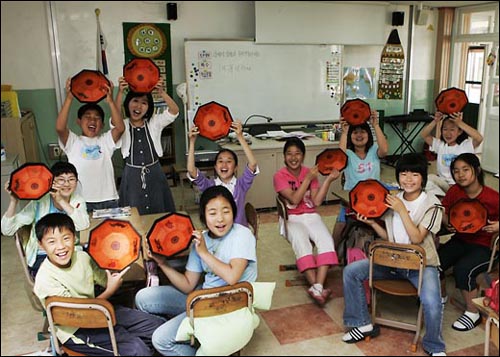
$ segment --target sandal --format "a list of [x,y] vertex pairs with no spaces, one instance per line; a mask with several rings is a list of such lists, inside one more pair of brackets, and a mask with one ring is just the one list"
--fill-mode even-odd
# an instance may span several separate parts
[[458,331],[467,331],[471,330],[477,326],[481,323],[481,318],[480,314],[479,317],[475,321],[470,317],[464,313],[452,324],[452,328]]
[[349,335],[347,336],[351,338],[347,340],[342,339],[344,342],[349,343],[356,343],[365,339],[369,340],[369,338],[378,336],[380,333],[380,328],[378,325],[374,325],[372,330],[367,332],[363,332],[359,330],[360,329],[356,327],[352,328],[346,335],[343,336]]

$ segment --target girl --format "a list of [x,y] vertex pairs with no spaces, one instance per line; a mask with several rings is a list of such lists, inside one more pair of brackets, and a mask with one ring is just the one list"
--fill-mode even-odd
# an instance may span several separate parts
[[[137,207],[141,215],[166,212],[175,212],[175,204],[165,175],[158,159],[164,154],[161,142],[161,135],[163,128],[172,123],[178,116],[179,108],[172,98],[165,92],[162,79],[154,86],[169,108],[160,114],[154,114],[154,101],[151,93],[138,93],[129,91],[123,104],[126,117],[124,121],[126,130],[123,135],[121,150],[125,163],[119,191],[119,206],[133,206]],[[115,100],[116,106],[120,108],[124,89],[129,85],[123,77],[119,77],[119,90]]]
[[[439,200],[432,194],[425,193],[424,189],[427,179],[427,160],[422,154],[410,153],[401,156],[396,165],[396,178],[402,190],[396,196],[388,195],[386,199],[386,204],[390,209],[381,217],[385,222],[385,228],[373,220],[357,214],[358,219],[371,226],[380,237],[389,241],[404,244],[419,244],[425,249],[427,262],[424,273],[420,296],[426,325],[426,333],[422,340],[424,350],[434,356],[445,355],[445,346],[441,331],[442,325],[443,308],[441,304],[438,266],[439,261],[433,237],[440,229],[442,213]],[[369,260],[365,259],[348,264],[343,270],[344,298],[346,302],[343,315],[344,325],[353,328],[341,338],[347,343],[356,343],[368,336],[376,337],[380,332],[379,326],[371,324],[370,316],[362,283],[369,277]],[[383,279],[408,279],[414,286],[418,286],[418,271],[391,268],[378,266],[374,266],[373,278],[378,280]]]
[[[482,135],[475,129],[468,125],[463,120],[463,112],[458,112],[447,116],[440,112],[436,112],[433,121],[422,129],[421,135],[427,145],[429,145],[429,149],[437,154],[437,175],[433,174],[429,175],[429,183],[428,190],[433,188],[434,185],[438,186],[445,194],[450,186],[455,183],[450,172],[450,165],[454,158],[462,153],[474,153],[476,148],[482,143],[483,139]],[[442,119],[439,139],[430,134]]]
[[[484,174],[480,166],[479,160],[475,154],[469,153],[464,153],[457,156],[450,165],[451,174],[456,184],[449,189],[442,202],[448,214],[451,205],[462,198],[469,198],[478,200],[486,207],[488,214],[488,224],[479,231],[473,234],[461,233],[455,233],[450,240],[439,248],[439,257],[441,261],[443,301],[447,301],[444,273],[448,268],[454,266],[453,272],[456,286],[460,290],[466,305],[466,312],[451,326],[457,331],[467,331],[477,326],[481,321],[480,314],[471,300],[477,296],[477,288],[476,277],[481,273],[486,271],[488,266],[491,252],[491,240],[499,231],[499,193],[484,185]],[[449,223],[449,218],[446,214],[443,220],[449,231],[457,232]]]
[[[374,143],[372,132],[367,122],[356,126],[351,126],[341,117],[342,133],[340,140],[339,147],[348,155],[348,162],[344,174],[345,179],[344,190],[350,191],[360,180],[373,179],[380,180],[380,159],[386,156],[388,152],[388,144],[386,138],[379,125],[378,112],[372,109],[370,118],[370,122],[375,131],[377,143]],[[342,205],[332,234],[336,249],[342,257],[340,246],[343,232],[346,226],[346,208]]]
[[166,259],[160,256],[148,253],[150,257],[156,261],[172,285],[144,288],[137,293],[135,302],[138,309],[154,314],[173,316],[170,320],[158,328],[153,335],[153,344],[157,351],[164,355],[195,355],[196,349],[188,344],[176,342],[175,337],[180,324],[186,315],[185,308],[187,295],[198,287],[201,278],[204,274],[202,289],[231,285],[241,281],[255,282],[257,275],[256,248],[256,242],[255,238],[249,229],[241,225],[234,223],[234,217],[238,211],[231,192],[223,186],[212,186],[203,192],[200,199],[200,220],[209,229],[205,231],[194,231],[193,236],[194,249],[191,249],[186,267],[186,272],[182,273],[169,266]]
[[[297,259],[296,263],[299,271],[304,274],[310,286],[308,293],[318,304],[323,305],[331,294],[331,290],[324,287],[329,266],[338,264],[337,255],[328,229],[317,212],[315,207],[320,205],[324,200],[330,185],[340,174],[338,170],[333,170],[326,178],[321,186],[319,186],[317,165],[311,169],[303,166],[305,155],[305,146],[301,139],[291,138],[286,141],[283,152],[285,167],[276,172],[273,178],[274,190],[287,201],[288,213],[287,229],[288,233],[287,238],[291,243]],[[311,241],[315,244],[318,254],[314,256]]]
[[219,151],[215,159],[215,167],[216,179],[209,179],[200,171],[195,166],[195,144],[198,133],[198,128],[194,125],[189,132],[189,145],[187,165],[188,172],[187,176],[199,189],[202,193],[206,188],[216,185],[221,185],[227,188],[233,195],[238,209],[238,213],[235,217],[235,222],[243,225],[248,226],[245,214],[246,195],[252,184],[254,179],[259,172],[256,160],[251,149],[244,138],[241,121],[237,121],[232,123],[232,128],[235,132],[239,142],[245,153],[248,162],[241,177],[237,178],[238,159],[236,154],[232,151],[228,149],[223,149]]
[[14,235],[17,230],[25,225],[32,225],[30,237],[24,248],[26,253],[28,268],[34,278],[41,264],[46,256],[46,252],[39,248],[38,240],[35,233],[34,227],[37,221],[48,213],[64,213],[70,216],[74,222],[77,232],[89,228],[89,219],[85,199],[79,194],[75,192],[78,182],[78,176],[77,171],[74,165],[68,162],[57,162],[50,168],[54,178],[51,191],[40,199],[35,201],[30,201],[18,214],[16,211],[18,200],[9,190],[9,182],[6,183],[5,190],[9,193],[10,199],[9,205],[1,221],[1,229],[3,235]]

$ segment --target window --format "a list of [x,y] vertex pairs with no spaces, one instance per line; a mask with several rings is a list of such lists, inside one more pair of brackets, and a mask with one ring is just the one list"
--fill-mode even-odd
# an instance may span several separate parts
[[483,70],[483,66],[485,54],[485,46],[470,46],[467,51],[466,73],[465,80],[465,90],[470,103],[474,103],[478,104],[480,103],[482,84]]

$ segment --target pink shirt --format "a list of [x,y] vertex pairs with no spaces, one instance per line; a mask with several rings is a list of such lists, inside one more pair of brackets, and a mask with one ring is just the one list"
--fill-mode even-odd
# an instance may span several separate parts
[[[290,188],[294,191],[298,190],[298,189],[305,178],[310,169],[302,165],[299,176],[297,177],[290,173],[285,166],[275,173],[273,180],[274,188],[277,193],[285,189]],[[288,214],[297,215],[305,213],[316,213],[315,205],[311,197],[311,189],[319,189],[319,182],[316,177],[311,182],[309,187],[300,203],[297,205],[292,205],[287,202]]]

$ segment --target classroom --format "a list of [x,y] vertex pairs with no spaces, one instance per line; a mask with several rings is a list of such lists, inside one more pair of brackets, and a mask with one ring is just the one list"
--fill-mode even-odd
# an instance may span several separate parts
[[[214,101],[228,108],[234,121],[241,120],[244,137],[260,169],[245,197],[257,212],[257,234],[258,281],[276,283],[270,310],[258,312],[260,323],[249,342],[239,351],[243,355],[425,355],[421,331],[416,351],[412,351],[414,332],[382,325],[380,336],[357,343],[344,344],[342,264],[329,270],[325,286],[333,291],[325,306],[317,306],[307,292],[307,282],[293,266],[295,256],[290,243],[279,235],[279,206],[272,176],[283,167],[283,144],[288,135],[302,137],[307,151],[303,165],[313,167],[324,150],[340,148],[341,109],[346,101],[360,99],[378,114],[378,123],[387,141],[387,153],[381,161],[380,180],[396,186],[395,165],[403,153],[424,153],[428,159],[434,157],[421,133],[433,119],[438,95],[445,89],[455,87],[467,94],[467,103],[463,108],[463,122],[482,135],[482,142],[474,149],[485,175],[485,185],[498,192],[499,72],[498,50],[499,4],[491,1],[140,1],[136,2],[105,1],[1,1],[2,162],[2,217],[9,206],[9,194],[4,188],[14,170],[28,162],[42,163],[50,167],[58,161],[68,161],[55,129],[59,114],[66,103],[66,82],[83,70],[103,69],[103,54],[114,99],[119,90],[119,81],[127,64],[135,57],[151,58],[158,69],[167,94],[178,107],[178,115],[157,137],[163,152],[158,159],[177,210],[189,214],[196,229],[203,226],[198,216],[200,194],[189,178],[189,131],[200,107]],[[2,236],[2,355],[35,355],[51,349],[51,343],[40,335],[45,320],[33,297],[12,237]],[[490,354],[498,355],[498,318],[492,325],[492,343],[485,322],[465,334],[450,327],[462,313],[464,304],[450,272],[447,277],[450,300],[444,307],[442,331],[448,355],[483,355],[486,343]],[[234,134],[215,141],[199,136],[194,147],[194,161],[199,172],[211,177],[218,151],[227,148],[236,154],[240,176],[252,160]],[[349,197],[339,180],[334,181],[317,210],[330,232]],[[380,298],[380,309],[394,308],[393,315],[413,320],[419,307],[399,297]],[[119,149],[111,157],[117,190],[128,167]],[[135,230],[144,238],[161,214],[137,215]],[[74,100],[67,114],[67,130],[81,132],[76,119],[81,103]],[[110,129],[111,111],[104,98],[100,103],[104,111],[103,132]],[[139,38],[149,31],[153,44],[141,47]],[[154,93],[155,107],[166,108],[164,99]],[[429,173],[436,174],[438,169],[435,159],[429,163]],[[129,275],[142,274],[148,269],[143,265]],[[498,279],[498,256],[493,268]],[[320,186],[329,176],[319,175]],[[99,222],[91,219],[90,226],[94,229]],[[372,136],[376,139],[376,130],[371,126]]]

